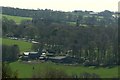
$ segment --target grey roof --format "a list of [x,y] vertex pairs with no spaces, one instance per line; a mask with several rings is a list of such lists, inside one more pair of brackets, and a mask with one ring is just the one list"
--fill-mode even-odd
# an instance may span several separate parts
[[65,56],[58,56],[54,57],[48,57],[51,59],[62,59],[67,57]]
[[39,52],[28,52],[30,53],[34,53],[35,54]]

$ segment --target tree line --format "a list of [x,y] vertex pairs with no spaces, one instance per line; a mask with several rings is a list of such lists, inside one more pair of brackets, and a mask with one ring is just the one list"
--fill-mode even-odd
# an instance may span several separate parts
[[9,62],[18,60],[18,57],[20,53],[19,48],[17,45],[7,46],[9,45],[2,45],[2,60],[3,62],[8,61]]
[[36,20],[37,22],[40,18],[41,19],[46,21],[46,23],[57,22],[61,23],[74,22],[78,21],[79,24],[96,25],[102,24],[107,26],[108,25],[118,24],[116,22],[116,18],[113,17],[113,15],[116,15],[116,12],[112,12],[107,10],[100,12],[96,14],[90,14],[92,13],[96,13],[92,11],[84,11],[76,10],[71,12],[55,11],[54,11],[50,9],[44,9],[46,10],[40,9],[35,10],[31,9],[23,9],[8,7],[2,7],[2,13],[4,14],[16,16],[29,17],[30,17]]

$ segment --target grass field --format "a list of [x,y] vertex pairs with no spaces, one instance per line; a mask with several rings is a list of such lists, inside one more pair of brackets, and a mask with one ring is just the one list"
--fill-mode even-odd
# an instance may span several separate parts
[[56,64],[49,62],[50,63],[45,63],[33,64],[29,64],[18,62],[12,62],[14,63],[10,63],[10,65],[13,71],[16,71],[17,69],[18,73],[18,77],[21,78],[31,78],[32,74],[32,72],[34,72],[32,68],[33,68],[34,65],[34,70],[36,71],[40,70],[44,70],[46,66],[47,67],[51,67],[61,69],[68,73],[70,75],[75,74],[79,75],[84,72],[92,73],[96,73],[96,74],[100,75],[101,78],[109,78],[118,77],[118,67],[108,68],[104,68],[100,67],[102,68],[97,68],[95,69],[90,67],[76,66],[67,66],[60,64]]
[[2,38],[2,44],[9,45],[14,45],[15,44],[19,46],[21,52],[26,51],[31,51],[32,43],[27,42],[19,40],[14,40]]
[[11,19],[15,21],[17,23],[15,24],[20,24],[22,20],[32,20],[32,18],[26,17],[15,16],[5,15],[3,14],[2,16],[7,18],[9,21]]
[[[66,22],[71,26],[76,26],[76,22]],[[84,24],[80,24],[79,26],[81,26],[88,27],[88,26]]]
[[68,22],[69,25],[74,26],[76,25],[76,22]]
[[2,43],[2,38],[0,38],[0,46]]

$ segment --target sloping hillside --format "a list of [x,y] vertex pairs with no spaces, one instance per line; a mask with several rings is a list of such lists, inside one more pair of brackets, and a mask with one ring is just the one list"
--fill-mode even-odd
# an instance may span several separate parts
[[32,20],[32,18],[26,17],[14,16],[6,15],[2,14],[2,16],[7,18],[9,21],[11,19],[15,21],[16,23],[17,24],[21,24],[19,23],[23,20]]
[[2,40],[2,44],[9,45],[14,45],[15,44],[19,46],[21,52],[26,51],[30,51],[31,49],[32,43],[27,42],[19,40],[15,40],[7,39],[3,38]]

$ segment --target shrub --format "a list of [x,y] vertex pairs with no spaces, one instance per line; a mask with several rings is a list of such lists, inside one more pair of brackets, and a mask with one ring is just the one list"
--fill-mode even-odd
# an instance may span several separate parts
[[33,74],[33,78],[68,78],[69,76],[61,69],[54,68],[50,67],[47,67],[43,70],[39,70],[38,72],[34,72]]

